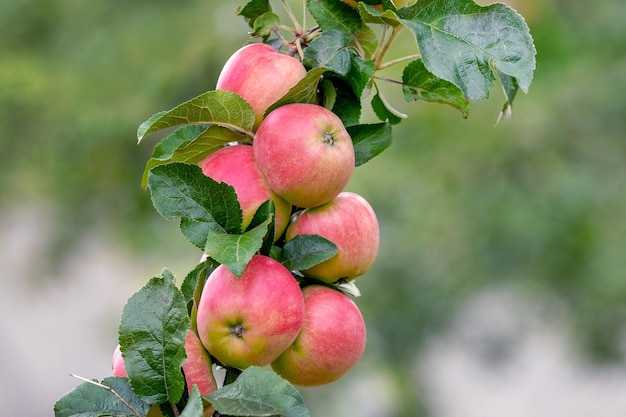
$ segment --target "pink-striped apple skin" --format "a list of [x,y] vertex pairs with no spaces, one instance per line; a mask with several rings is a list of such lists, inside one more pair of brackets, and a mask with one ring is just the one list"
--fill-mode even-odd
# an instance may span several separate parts
[[279,52],[269,45],[260,43],[254,43],[245,46],[236,51],[227,61],[219,74],[216,85],[216,89],[234,92],[246,100],[251,106],[255,115],[255,131],[261,122],[268,108],[284,95],[306,75],[306,69],[298,59]]
[[274,236],[276,241],[282,235],[290,219],[292,206],[272,191],[256,163],[252,146],[241,144],[222,148],[214,152],[198,163],[205,175],[218,182],[223,182],[233,186],[242,210],[243,217],[242,230],[246,228],[250,223],[256,211],[262,204],[271,199],[275,206],[275,225]]
[[254,154],[259,168],[266,178],[271,189],[277,194],[295,206],[303,208],[315,207],[330,201],[344,189],[350,180],[355,167],[355,155],[352,140],[341,119],[328,109],[314,104],[295,103],[282,106],[269,113],[259,127],[253,142]]
[[295,385],[306,386],[317,386],[327,384],[338,380],[354,367],[361,357],[364,351],[366,343],[366,329],[362,315],[356,304],[346,295],[329,287],[318,285],[313,285],[303,288],[303,295],[305,302],[305,318],[302,330],[292,345],[272,363],[272,368],[280,375]]
[[317,234],[329,240],[337,245],[338,251],[334,257],[305,271],[307,275],[332,283],[342,279],[349,281],[364,274],[371,268],[378,254],[380,237],[379,224],[375,212],[365,198],[353,192],[342,192],[333,200],[321,206],[304,210],[298,213],[289,225],[285,234],[286,242],[299,235],[308,234]]
[[207,396],[217,389],[217,384],[213,374],[212,363],[209,355],[202,344],[199,338],[194,331],[190,329],[187,334],[185,342],[185,350],[187,357],[182,366],[189,393],[194,385],[197,385],[199,392],[202,396]]
[[[196,333],[191,328],[187,334],[185,341],[185,350],[187,358],[183,364],[182,368],[186,381],[188,392],[191,393],[193,386],[196,385],[201,396],[206,397],[217,389],[217,383],[214,376],[210,356],[205,349]],[[203,400],[204,406],[203,414],[206,416],[212,416],[215,410],[209,402]]]
[[225,365],[243,369],[253,365],[260,366],[267,366],[275,359],[294,341],[301,329],[304,317],[304,300],[298,283],[289,270],[277,261],[262,255],[255,255],[248,263],[241,277],[237,278],[225,265],[221,265],[214,270],[206,281],[197,307],[197,322],[198,334],[205,348],[219,361]]

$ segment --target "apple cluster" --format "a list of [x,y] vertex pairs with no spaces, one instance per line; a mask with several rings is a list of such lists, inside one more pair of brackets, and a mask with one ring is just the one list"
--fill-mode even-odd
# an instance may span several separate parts
[[[211,370],[211,357],[224,366],[242,369],[252,366],[271,366],[275,372],[296,385],[315,386],[330,383],[342,377],[358,362],[365,348],[366,330],[362,315],[352,298],[338,289],[338,284],[351,281],[369,271],[377,255],[379,243],[379,226],[374,210],[362,196],[345,190],[355,168],[355,155],[352,140],[340,118],[330,110],[317,104],[299,103],[286,104],[267,111],[306,75],[307,71],[299,59],[279,52],[267,44],[256,43],[242,47],[227,61],[218,78],[216,89],[234,92],[250,103],[255,115],[253,143],[231,143],[214,152],[198,163],[206,176],[234,187],[242,212],[244,230],[250,225],[258,208],[270,199],[274,206],[274,244],[279,247],[301,235],[318,235],[335,244],[337,251],[331,258],[302,271],[292,271],[273,257],[257,254],[252,257],[239,278],[224,265],[220,265],[208,276],[197,305],[196,316],[197,334],[191,330],[185,348],[188,358],[184,370],[188,386],[198,385],[204,396],[217,387]],[[114,374],[123,375],[123,360],[117,351],[114,357]]]

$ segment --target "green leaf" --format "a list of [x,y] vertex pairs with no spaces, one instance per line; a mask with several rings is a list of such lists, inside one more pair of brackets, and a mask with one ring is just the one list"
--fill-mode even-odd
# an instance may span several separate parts
[[184,345],[190,322],[184,297],[171,279],[162,276],[152,278],[145,286],[130,298],[124,308],[119,329],[119,342],[126,369],[132,389],[140,399],[151,404],[168,402],[177,403],[183,395],[185,383],[181,367],[186,358]]
[[434,75],[428,71],[421,60],[415,60],[408,64],[404,69],[402,78],[403,82],[403,90],[405,101],[415,101],[417,100],[447,104],[459,110],[466,119],[469,114],[469,102],[461,90],[453,84]]
[[197,385],[193,385],[192,389],[185,407],[179,417],[203,417],[204,406],[203,405],[202,398],[198,389]]
[[375,51],[378,45],[378,37],[376,33],[368,25],[363,25],[360,32],[356,36],[355,43],[358,42],[358,44],[362,50],[365,57],[371,57]]
[[179,105],[168,111],[158,113],[141,124],[137,132],[138,143],[146,136],[157,131],[175,126],[187,124],[213,124],[237,130],[248,134],[253,127],[255,118],[251,105],[238,95],[227,90],[215,90],[206,92]]
[[260,254],[268,256],[275,239],[275,205],[272,200],[268,200],[257,209],[246,231],[248,231],[261,225],[268,219],[271,220],[267,227],[267,232],[264,237],[262,245],[259,250]]
[[181,291],[183,294],[189,312],[191,313],[191,307],[193,304],[196,291],[198,287],[204,285],[205,280],[213,269],[210,267],[210,263],[206,261],[199,262],[193,270],[186,275],[181,285]]
[[268,108],[265,115],[269,114],[273,110],[284,105],[294,103],[303,103],[318,104],[318,86],[323,74],[329,70],[325,68],[319,67],[309,70],[303,79],[301,80],[282,97]]
[[337,92],[332,82],[327,79],[323,79],[320,84],[319,90],[322,98],[321,103],[322,106],[330,110],[333,108],[336,102]]
[[392,142],[392,131],[390,123],[380,123],[378,124],[369,124],[350,126],[347,129],[353,141],[355,154],[355,166],[361,165],[378,155],[390,146]]
[[287,269],[300,271],[308,269],[331,258],[337,254],[338,248],[334,243],[323,237],[318,235],[298,235],[284,244],[281,257],[281,261]]
[[210,394],[208,398],[217,411],[222,415],[241,416],[271,416],[298,417],[308,417],[309,413],[304,403],[303,397],[294,386],[271,370],[253,366],[244,370],[234,383],[224,386]]
[[181,285],[181,291],[184,296],[191,322],[190,327],[192,330],[197,332],[197,307],[205,284],[208,277],[220,264],[208,256],[204,261],[199,263],[192,271],[187,274]]
[[119,377],[110,377],[104,379],[102,383],[90,382],[84,382],[80,384],[59,399],[54,406],[55,417],[98,417],[102,416],[123,417],[135,417],[133,410],[144,417],[151,406],[137,397],[131,388],[127,378]]
[[234,188],[224,183],[218,183],[203,174],[201,168],[196,165],[185,164],[176,162],[152,168],[148,176],[148,185],[154,207],[165,219],[172,220],[176,218],[182,219],[180,225],[182,234],[200,249],[204,249],[209,231],[216,231],[224,233],[241,233],[242,213]]
[[336,78],[333,78],[332,81],[336,91],[335,103],[332,110],[342,121],[346,127],[353,125],[359,124],[361,113],[361,100],[355,94],[353,90],[345,80]]
[[536,51],[528,27],[523,19],[516,11],[502,3],[496,3],[483,8],[470,0],[420,0],[413,6],[398,10],[397,14],[404,25],[412,30],[416,38],[425,67],[433,74],[456,85],[470,100],[480,100],[488,97],[489,90],[495,78],[492,67],[514,78],[524,92],[526,93],[533,78]]
[[375,113],[381,121],[387,122],[391,124],[398,124],[404,118],[407,116],[403,114],[394,109],[380,94],[376,94],[372,99],[371,104],[373,109]]
[[339,0],[307,0],[307,9],[311,14],[316,22],[320,27],[324,31],[334,30],[339,31],[351,37],[356,35],[361,29],[362,24],[361,19],[357,11],[345,3]]
[[244,6],[237,9],[237,15],[242,16],[248,23],[251,28],[253,28],[255,20],[260,16],[267,12],[271,12],[271,8],[269,0],[251,0]]
[[164,139],[156,146],[152,156],[148,161],[144,170],[142,181],[142,187],[146,189],[148,173],[154,167],[172,162],[179,162],[195,164],[199,162],[228,143],[239,142],[246,137],[241,135],[230,129],[215,125],[209,127],[197,125],[187,125],[178,129],[173,133]]
[[208,233],[205,251],[208,255],[220,263],[225,265],[235,276],[241,277],[246,266],[255,253],[259,251],[263,245],[264,238],[268,232],[268,227],[272,222],[272,215],[261,224],[241,234],[229,234],[219,231],[209,229]]
[[380,11],[376,9],[369,5],[360,2],[358,5],[358,10],[362,20],[365,23],[388,25],[392,27],[398,26],[402,23],[398,20],[398,16],[391,10]]
[[345,77],[350,70],[351,64],[351,40],[342,32],[335,30],[324,31],[320,36],[313,40],[305,50],[303,62],[306,67],[311,69],[321,67],[334,72]]
[[506,100],[498,117],[497,124],[500,120],[505,119],[510,119],[512,112],[513,101],[516,95],[519,90],[519,86],[514,78],[503,73],[499,71],[496,71],[496,75],[497,75],[501,85]]
[[279,16],[271,12],[268,12],[261,15],[254,20],[253,31],[250,35],[253,36],[257,36],[261,37],[270,35],[275,28],[281,25]]
[[371,84],[371,80],[375,71],[375,64],[373,60],[369,59],[364,59],[357,55],[352,55],[352,61],[350,71],[346,78],[357,97],[361,98],[365,89]]

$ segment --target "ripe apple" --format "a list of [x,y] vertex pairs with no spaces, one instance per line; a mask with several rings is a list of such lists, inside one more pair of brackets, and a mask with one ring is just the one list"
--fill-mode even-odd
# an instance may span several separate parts
[[217,90],[227,90],[238,94],[250,104],[255,114],[255,121],[254,130],[258,127],[266,111],[270,106],[284,95],[306,75],[306,69],[298,59],[279,52],[269,45],[260,43],[254,43],[245,46],[236,51],[227,61],[219,74],[216,85]]
[[221,265],[214,270],[206,281],[197,307],[197,322],[198,334],[205,348],[222,364],[243,369],[253,365],[260,366],[268,365],[294,341],[301,329],[304,316],[304,303],[299,284],[286,267],[271,258],[261,255],[255,255],[248,263],[241,277],[237,278],[226,266]]
[[271,189],[293,205],[304,208],[319,206],[331,200],[344,189],[350,179],[355,167],[355,155],[352,140],[339,117],[329,110],[321,106],[313,104],[295,103],[282,106],[269,113],[259,127],[253,142],[254,154],[259,168],[266,178]]
[[250,223],[257,209],[265,202],[271,199],[275,206],[275,241],[282,235],[290,219],[292,206],[272,191],[256,164],[252,146],[246,145],[234,145],[221,148],[198,163],[205,175],[218,182],[224,182],[234,187],[243,215],[243,222],[242,226],[244,230]]
[[319,207],[309,208],[297,213],[285,232],[286,242],[301,234],[317,234],[329,240],[337,245],[338,251],[334,257],[303,272],[309,275],[331,283],[340,279],[351,280],[366,273],[374,263],[379,249],[379,225],[375,212],[369,203],[361,196],[352,192],[343,192],[331,201]]
[[337,380],[347,373],[358,361],[364,352],[366,340],[366,330],[364,321],[360,311],[355,303],[346,295],[334,289],[320,285],[313,285],[305,287],[302,291],[305,305],[305,317],[302,330],[292,345],[277,358],[272,364],[272,368],[280,375],[294,384],[304,386],[314,386],[326,384]]

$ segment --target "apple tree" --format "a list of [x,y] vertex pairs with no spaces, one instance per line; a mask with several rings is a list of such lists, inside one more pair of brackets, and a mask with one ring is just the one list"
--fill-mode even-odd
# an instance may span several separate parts
[[[366,344],[366,325],[356,303],[358,278],[367,274],[377,255],[380,231],[375,211],[363,197],[344,191],[356,169],[391,146],[393,127],[407,117],[384,95],[383,83],[399,88],[405,101],[446,104],[468,118],[470,102],[487,98],[495,81],[502,87],[504,102],[499,119],[510,117],[516,92],[529,90],[535,67],[535,45],[523,17],[502,2],[480,7],[471,0],[363,1],[305,0],[300,20],[286,1],[250,0],[235,12],[250,25],[248,44],[231,54],[214,88],[149,118],[137,128],[138,143],[157,131],[163,135],[147,161],[141,184],[149,193],[154,207],[166,220],[176,220],[191,249],[202,251],[201,259],[179,283],[166,267],[127,301],[119,327],[118,347],[113,351],[112,375],[101,380],[85,379],[55,404],[56,417],[89,416],[309,416],[307,408],[297,386],[314,386],[335,382],[357,364]],[[409,32],[415,40],[415,51],[405,57],[388,59],[401,32]],[[382,76],[380,72],[395,65],[403,69],[398,80]],[[223,369],[224,378],[217,378],[214,371]]]

